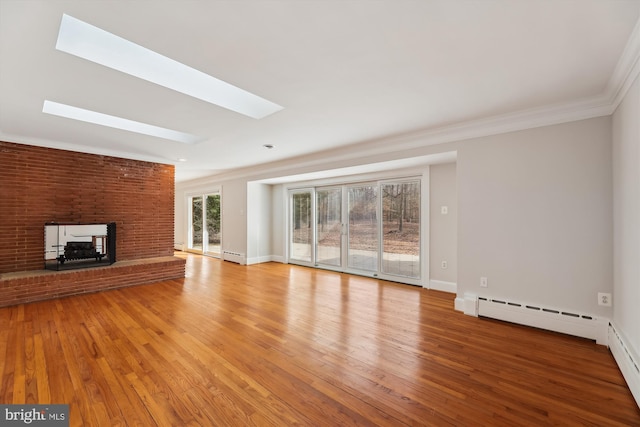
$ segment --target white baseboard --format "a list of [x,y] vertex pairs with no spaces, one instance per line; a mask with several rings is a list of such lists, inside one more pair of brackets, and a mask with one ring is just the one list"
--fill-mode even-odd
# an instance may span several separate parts
[[174,243],[174,249],[180,251],[184,251],[185,249],[185,245],[181,243]]
[[465,293],[463,297],[456,297],[454,304],[454,309],[468,315],[476,317],[478,316],[478,300],[476,295],[470,294]]
[[447,292],[452,293],[457,293],[457,283],[437,280],[430,279],[432,280],[429,280],[429,289],[430,289]]
[[482,297],[478,297],[478,315],[524,325],[553,331],[594,340],[601,345],[608,345],[608,331],[609,319],[587,314],[576,312],[572,310],[563,310],[552,307],[547,307],[502,299]]
[[627,384],[639,407],[640,407],[640,360],[628,343],[622,334],[613,324],[609,324],[608,333],[609,331],[609,347],[619,368],[623,375]]
[[240,264],[241,265],[245,265],[246,263],[246,258],[244,253],[241,253],[227,250],[223,250],[222,255],[221,253],[223,261],[228,261]]
[[249,265],[263,263],[272,261],[272,256],[268,255],[270,256],[253,257],[246,260],[246,264]]

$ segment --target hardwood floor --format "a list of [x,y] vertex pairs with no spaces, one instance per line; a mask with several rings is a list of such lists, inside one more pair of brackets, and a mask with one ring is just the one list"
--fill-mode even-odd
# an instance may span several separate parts
[[434,425],[476,426],[559,425],[616,426],[640,425],[640,413],[608,349],[586,340],[490,320],[469,317],[453,310],[454,295],[371,279],[275,263],[243,266],[199,256],[182,254],[187,258],[187,277],[183,279],[0,309],[0,403],[69,403],[71,426],[263,426]]

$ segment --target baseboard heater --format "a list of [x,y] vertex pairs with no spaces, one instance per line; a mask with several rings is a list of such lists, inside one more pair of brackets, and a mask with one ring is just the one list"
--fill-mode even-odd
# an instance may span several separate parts
[[244,265],[246,264],[246,259],[245,254],[231,251],[224,250],[222,256],[223,260],[232,262]]
[[609,347],[637,403],[640,407],[640,361],[628,345],[622,335],[616,329],[614,325],[609,324]]
[[607,345],[609,320],[591,315],[536,305],[498,299],[478,297],[478,315],[481,316],[539,328],[595,340],[598,344]]

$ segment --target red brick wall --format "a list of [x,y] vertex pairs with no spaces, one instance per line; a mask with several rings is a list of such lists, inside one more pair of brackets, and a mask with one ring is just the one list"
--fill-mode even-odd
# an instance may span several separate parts
[[5,273],[44,269],[44,225],[49,222],[68,223],[98,223],[117,222],[117,260],[121,261],[173,255],[174,225],[174,166],[11,143],[0,142],[0,274]]

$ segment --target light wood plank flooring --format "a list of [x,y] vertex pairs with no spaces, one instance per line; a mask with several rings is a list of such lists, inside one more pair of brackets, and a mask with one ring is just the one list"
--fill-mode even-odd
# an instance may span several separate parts
[[201,256],[181,254],[187,258],[187,278],[165,282],[0,309],[0,403],[69,403],[71,426],[328,426],[373,425],[534,426],[551,425],[640,426],[640,413],[608,349],[590,341],[491,320],[473,318],[453,311],[453,295],[384,281],[274,263],[246,267]]

